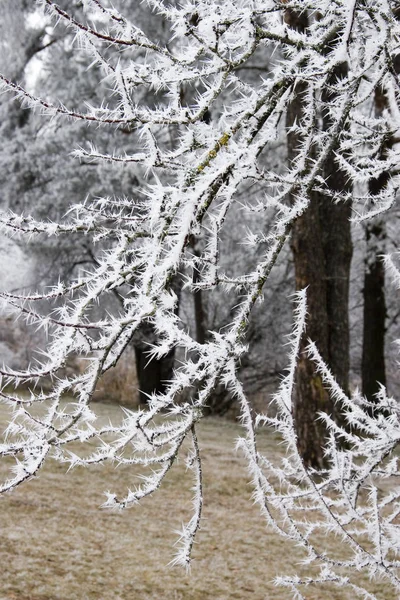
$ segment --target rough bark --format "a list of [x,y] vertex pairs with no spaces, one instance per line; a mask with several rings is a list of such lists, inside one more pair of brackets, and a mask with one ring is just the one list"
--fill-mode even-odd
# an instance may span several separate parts
[[326,279],[323,275],[325,266],[322,244],[318,198],[313,197],[308,209],[296,222],[293,228],[292,239],[292,249],[294,258],[296,290],[307,288],[308,310],[306,331],[302,338],[296,376],[296,391],[293,400],[293,407],[299,451],[306,465],[323,466],[323,449],[326,432],[324,426],[317,419],[319,411],[332,412],[332,405],[329,395],[324,387],[320,376],[315,370],[315,365],[309,358],[306,351],[308,337],[315,341],[323,358],[328,360],[328,344],[329,336],[327,302],[327,284]]
[[[370,401],[374,401],[375,394],[379,391],[379,384],[386,385],[385,349],[386,317],[385,286],[385,271],[381,256],[385,251],[386,229],[384,221],[380,219],[366,225],[366,252],[363,294],[364,301],[363,316],[363,322],[362,373],[362,393]],[[389,180],[390,174],[384,171],[379,177],[372,179],[369,183],[369,191],[372,196],[379,195],[385,188]],[[375,93],[375,113],[378,118],[387,107],[387,99],[383,89],[379,87]],[[381,149],[381,158],[384,160],[392,144],[392,140],[387,140]]]
[[386,236],[386,230],[384,222],[380,221],[366,227],[367,255],[364,276],[364,282],[363,295],[364,299],[363,320],[362,376],[362,393],[368,400],[373,401],[375,395],[379,390],[379,384],[386,385],[385,352],[385,324],[386,318],[385,287],[385,271],[383,263],[377,251],[378,247],[382,252]]
[[[352,256],[351,219],[351,196],[352,188],[347,174],[339,167],[332,152],[325,164],[323,176],[333,196],[337,193],[342,197],[347,195],[349,199],[334,203],[334,197],[323,194],[318,198],[327,287],[328,339],[328,363],[338,383],[345,392],[349,390],[350,346],[349,321],[349,295],[351,262]],[[327,86],[322,96],[322,100],[329,106],[335,99],[335,94],[329,90],[329,84],[341,79],[347,75],[347,63],[342,63],[334,69]],[[331,125],[330,115],[323,115],[323,127],[326,131]],[[341,421],[341,405],[335,404],[334,411],[336,420]]]
[[[348,390],[349,354],[349,325],[348,310],[350,269],[352,253],[351,233],[349,220],[351,207],[349,202],[332,203],[334,194],[350,191],[345,174],[340,171],[332,152],[326,162],[323,175],[328,184],[329,194],[313,193],[307,211],[294,222],[291,245],[294,259],[296,290],[307,288],[308,308],[307,327],[301,343],[296,378],[296,391],[293,400],[293,407],[299,451],[306,465],[314,467],[324,467],[324,448],[326,429],[318,419],[318,413],[323,411],[333,415],[340,422],[340,407],[335,406],[306,352],[307,341],[310,337],[317,345],[322,356],[343,388]],[[301,83],[296,86],[294,98],[290,105],[287,116],[287,128],[301,120],[304,109],[304,96],[307,84]],[[287,11],[286,22],[292,27],[303,32],[307,27],[307,17],[305,13],[297,14],[293,11]],[[295,131],[288,134],[288,159],[291,164],[296,160],[300,139]],[[346,65],[338,65],[331,77],[331,82],[335,81],[346,73]],[[329,104],[335,96],[328,88],[323,94],[322,100]],[[322,116],[323,129],[327,129],[331,122],[327,114]]]
[[[301,341],[296,378],[296,391],[293,400],[293,410],[299,451],[306,465],[322,466],[325,431],[322,424],[315,419],[320,410],[326,410],[329,404],[329,396],[323,386],[321,378],[315,371],[314,365],[307,356],[306,348],[308,336],[317,341],[320,352],[326,359],[328,350],[328,328],[326,279],[321,275],[325,270],[321,234],[321,230],[318,200],[314,195],[306,212],[297,219],[293,226],[291,245],[294,259],[296,290],[308,288],[308,307],[307,330]],[[301,121],[304,111],[304,98],[308,85],[302,81],[296,85],[294,97],[288,108],[286,123],[289,131],[293,124]],[[292,10],[287,10],[284,18],[290,27],[303,31],[308,27],[307,13],[299,14]],[[287,141],[289,165],[296,160],[301,139],[296,131],[290,131]]]

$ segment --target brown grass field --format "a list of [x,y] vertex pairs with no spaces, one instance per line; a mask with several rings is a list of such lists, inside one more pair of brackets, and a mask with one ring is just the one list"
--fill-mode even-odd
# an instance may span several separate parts
[[[285,600],[293,597],[286,590],[274,586],[273,578],[283,572],[289,574],[299,569],[302,554],[267,529],[251,499],[252,492],[242,455],[234,450],[235,440],[240,434],[240,426],[236,423],[210,418],[199,426],[199,440],[203,455],[205,502],[202,527],[197,539],[191,573],[187,574],[181,568],[169,566],[177,536],[175,531],[191,517],[191,479],[183,464],[176,465],[157,494],[135,507],[121,512],[109,512],[99,508],[105,499],[103,492],[107,490],[121,492],[136,482],[131,470],[107,465],[92,469],[77,468],[66,474],[65,466],[50,461],[35,479],[0,498],[0,524],[1,530],[0,561],[1,567],[0,600],[245,600]],[[343,589],[332,588],[326,591],[307,589],[305,596],[314,600],[343,600],[352,597]],[[283,451],[272,434],[264,433],[261,442],[264,449],[275,455]],[[101,419],[116,416],[119,410],[115,405],[98,403],[95,408]],[[395,598],[377,582],[369,587],[383,600]],[[3,408],[0,417],[1,425],[6,420]],[[3,467],[0,472],[4,478],[6,471]]]

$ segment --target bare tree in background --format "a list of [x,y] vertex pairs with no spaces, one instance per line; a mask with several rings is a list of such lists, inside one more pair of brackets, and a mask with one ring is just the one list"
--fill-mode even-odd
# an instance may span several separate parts
[[[363,296],[364,301],[362,363],[362,392],[372,402],[382,386],[386,386],[385,341],[387,311],[385,293],[385,277],[384,256],[387,244],[387,229],[384,216],[379,215],[367,221],[365,225],[366,243],[366,251]],[[391,162],[391,158],[393,147],[397,140],[396,125],[398,113],[396,104],[392,102],[387,89],[383,86],[377,86],[375,90],[375,104],[374,109],[378,127],[380,119],[384,116],[392,123],[392,132],[382,141],[382,145],[376,148],[376,159],[381,162],[382,167],[369,181],[370,202],[373,206],[375,202],[379,202],[381,195],[385,196],[385,190],[391,183],[391,169],[396,168]],[[392,71],[397,78],[400,71],[400,56],[396,53],[391,64]],[[393,13],[395,18],[399,21],[400,13],[400,8],[396,7]]]

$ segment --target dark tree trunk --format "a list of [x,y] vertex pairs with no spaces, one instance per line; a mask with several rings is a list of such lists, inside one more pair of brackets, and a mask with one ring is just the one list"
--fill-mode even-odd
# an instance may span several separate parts
[[[350,273],[352,254],[352,246],[350,222],[351,210],[351,202],[334,205],[330,199],[320,198],[320,217],[323,242],[325,265],[327,311],[328,321],[328,363],[337,381],[343,390],[347,393],[349,388],[349,369],[350,365],[349,344],[350,340],[349,331],[349,295]],[[341,179],[338,172],[337,180]]]
[[385,223],[380,221],[374,224],[369,224],[366,229],[367,254],[364,277],[364,285],[363,294],[364,298],[363,323],[362,373],[362,393],[368,400],[373,401],[375,395],[379,390],[379,384],[386,385],[385,355],[384,351],[385,343],[385,331],[386,309],[384,285],[385,287],[385,269],[379,253],[383,251],[386,235]]
[[[139,387],[139,400],[140,404],[146,404],[152,393],[161,393],[166,391],[169,381],[173,379],[173,371],[175,359],[175,347],[168,354],[160,359],[150,359],[148,354],[150,349],[149,344],[156,343],[157,337],[151,324],[144,324],[141,328],[137,335],[134,336],[133,340],[136,362],[136,368]],[[182,286],[182,281],[179,276],[175,276],[170,284],[178,299],[175,311],[179,311],[180,298]]]
[[[307,338],[310,337],[317,342],[321,354],[327,359],[328,347],[328,317],[327,313],[325,264],[322,241],[318,198],[314,195],[306,212],[297,219],[293,226],[291,243],[294,259],[296,290],[307,288],[308,307],[307,330],[301,341],[296,377],[296,389],[293,406],[298,448],[306,465],[322,466],[325,429],[316,418],[319,411],[329,409],[330,399],[322,384],[321,376],[315,372],[314,365],[308,357],[306,352]],[[307,90],[307,83],[298,83],[295,90],[295,95],[288,109],[286,124],[289,130],[295,122],[300,122],[304,113],[304,96]],[[308,26],[307,13],[299,14],[291,10],[287,10],[285,16],[288,25],[303,32]],[[296,131],[291,131],[288,135],[288,159],[290,164],[296,160],[301,139]]]
[[[233,402],[232,396],[223,384],[219,383],[212,392],[208,400],[207,405],[204,409],[204,414],[209,415],[223,415],[227,413],[231,407]],[[196,341],[202,345],[207,342],[206,312],[202,290],[196,290],[193,294],[195,330]],[[193,238],[191,243],[194,255],[198,258],[201,254],[199,247],[199,240]],[[194,266],[192,278],[193,284],[198,283],[201,279],[199,269]]]
[[136,366],[139,385],[139,400],[140,404],[146,404],[151,394],[165,391],[167,383],[173,377],[174,352],[172,351],[166,356],[159,360],[154,359],[149,361],[148,352],[148,346],[136,344],[135,348]]
[[328,360],[329,336],[327,302],[327,282],[324,276],[325,266],[322,244],[318,198],[313,197],[308,209],[294,224],[292,236],[292,249],[294,258],[296,290],[307,288],[308,311],[306,332],[301,341],[296,377],[296,389],[293,401],[293,411],[297,435],[298,449],[305,463],[311,466],[323,466],[323,450],[326,433],[324,426],[317,418],[320,411],[332,412],[332,403],[328,394],[322,383],[321,377],[315,370],[315,365],[309,358],[306,351],[308,337],[316,342],[323,359]]
[[[381,256],[385,252],[386,230],[385,224],[381,219],[372,223],[368,223],[366,227],[366,251],[363,296],[364,300],[363,321],[362,374],[362,393],[370,401],[374,401],[375,395],[379,390],[379,384],[386,385],[385,352],[385,329],[386,313],[385,290],[385,271]],[[369,191],[372,196],[379,195],[386,187],[390,177],[389,172],[383,172],[380,176],[369,181]],[[377,117],[381,116],[388,104],[383,88],[378,87],[375,92],[375,113]],[[392,144],[392,140],[387,140],[381,149],[381,159],[385,159]],[[397,71],[400,65],[395,65]]]
[[[340,422],[340,407],[336,407],[323,385],[321,377],[315,370],[315,365],[306,354],[307,339],[311,338],[317,345],[322,357],[330,367],[341,386],[347,391],[348,387],[349,355],[349,328],[348,309],[350,268],[352,253],[351,233],[349,220],[351,207],[349,202],[333,203],[331,197],[313,192],[307,211],[294,222],[291,245],[294,259],[296,290],[307,288],[308,313],[306,331],[301,342],[296,378],[296,391],[293,400],[293,410],[299,451],[306,465],[318,468],[324,466],[324,450],[326,429],[318,418],[318,413],[323,411],[333,415]],[[345,175],[334,161],[333,151],[326,161],[323,175],[328,185],[330,195],[350,191]],[[287,128],[301,121],[304,111],[304,95],[307,89],[306,82],[297,85],[287,116]],[[292,27],[303,32],[307,27],[306,13],[299,14],[287,10],[286,21]],[[293,163],[296,159],[301,140],[295,131],[288,134],[288,163]],[[339,65],[331,77],[334,82],[346,73],[346,65]],[[323,126],[326,130],[330,124],[329,115],[322,115]],[[324,91],[323,101],[329,103],[335,98]]]
[[[325,261],[325,274],[327,285],[328,341],[328,349],[327,362],[341,388],[348,394],[349,386],[350,353],[349,302],[350,274],[352,256],[351,219],[351,198],[352,188],[347,175],[335,161],[332,152],[325,163],[323,176],[331,193],[342,198],[338,203],[333,202],[334,197],[323,195],[319,196],[319,204],[323,249]],[[329,84],[333,84],[347,75],[348,68],[346,63],[340,63],[333,71],[322,97],[323,102],[328,106],[335,101],[335,94],[329,91]],[[337,402],[333,408],[333,413],[337,422],[344,426],[341,416],[342,408]],[[323,115],[323,127],[326,131],[332,124],[329,115]]]
[[[205,314],[204,307],[202,290],[200,289],[194,291],[193,295],[194,305],[194,316],[195,320],[196,340],[198,343],[203,344],[206,342],[206,337]],[[200,274],[196,265],[193,269],[193,276],[192,278],[194,286],[200,281]],[[193,251],[195,256],[198,257],[200,256],[200,252],[196,248],[196,240],[193,243]]]

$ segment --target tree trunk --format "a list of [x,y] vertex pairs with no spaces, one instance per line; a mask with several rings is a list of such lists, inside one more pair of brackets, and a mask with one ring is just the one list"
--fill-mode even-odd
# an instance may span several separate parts
[[[200,344],[204,344],[206,341],[206,337],[205,314],[204,307],[202,290],[198,289],[193,292],[194,310],[195,327],[196,335],[196,341]],[[200,280],[200,273],[196,265],[193,269],[193,274],[192,281],[195,286]],[[196,239],[193,242],[193,251],[194,255],[198,258],[201,254],[196,247]]]
[[[173,371],[175,359],[175,348],[172,348],[168,354],[159,359],[149,359],[148,353],[149,349],[149,344],[156,342],[156,335],[151,325],[143,325],[138,333],[133,339],[136,361],[136,368],[139,387],[139,400],[140,404],[147,404],[149,397],[154,393],[162,393],[166,391],[169,382],[173,377]],[[174,276],[170,285],[174,291],[178,298],[175,310],[178,314],[182,285],[182,281],[180,277]]]
[[[352,251],[350,223],[349,219],[351,207],[349,202],[332,203],[333,198],[313,192],[308,209],[294,222],[291,245],[294,259],[296,290],[307,288],[308,310],[306,331],[301,342],[296,378],[296,391],[293,400],[293,410],[299,451],[306,465],[319,468],[324,466],[325,427],[318,419],[318,413],[322,411],[332,415],[340,422],[340,407],[335,406],[306,352],[307,341],[309,337],[316,343],[323,358],[330,367],[340,385],[347,391],[349,366],[349,326],[348,309],[350,270]],[[350,191],[346,177],[334,161],[333,151],[327,159],[323,175],[329,187],[329,195]],[[291,128],[293,124],[301,121],[304,111],[304,97],[307,87],[306,82],[296,85],[295,96],[290,105],[287,116],[287,128]],[[306,14],[287,11],[287,24],[303,32],[308,26]],[[288,158],[290,164],[295,162],[301,140],[297,132],[289,132],[288,137]],[[335,81],[346,73],[346,65],[337,66],[330,79]],[[334,100],[332,93],[324,92],[322,100],[328,104]],[[330,124],[329,114],[322,116],[323,129],[327,129]]]
[[[211,393],[204,411],[204,415],[223,415],[227,413],[231,407],[233,402],[232,396],[223,384],[219,383]],[[206,309],[204,305],[204,299],[202,289],[193,291],[195,331],[196,341],[202,345],[207,342]],[[199,248],[199,241],[193,237],[191,242],[194,254],[197,258],[201,256],[201,252]],[[192,280],[194,285],[201,280],[199,269],[194,266]]]
[[[351,219],[351,198],[352,188],[347,175],[335,161],[332,152],[325,163],[323,176],[331,193],[336,194],[342,198],[338,203],[334,202],[334,198],[321,194],[319,200],[320,220],[322,233],[322,240],[325,263],[325,274],[327,285],[326,291],[328,322],[328,349],[327,362],[341,388],[348,394],[349,387],[350,351],[349,306],[350,273],[352,256]],[[335,94],[329,90],[329,85],[347,76],[348,67],[346,63],[341,63],[335,67],[322,95],[322,99],[328,107],[335,99]],[[336,422],[344,425],[341,415],[342,411],[341,405],[337,403],[332,407]],[[327,130],[332,124],[330,117],[326,113],[323,117],[323,129]]]
[[[363,320],[362,375],[362,393],[370,401],[374,401],[375,395],[379,390],[379,384],[386,385],[385,352],[385,324],[386,318],[385,287],[385,271],[381,256],[385,252],[386,230],[384,221],[380,219],[372,223],[368,223],[366,227],[366,252],[363,295],[364,299]],[[390,176],[388,172],[383,172],[378,178],[372,179],[369,183],[369,191],[372,196],[379,195],[386,187]],[[383,89],[379,87],[375,93],[375,114],[378,118],[387,107],[388,102]],[[391,140],[387,140],[381,149],[381,159],[385,159],[392,144]]]
[[320,411],[332,412],[332,403],[328,394],[322,383],[321,377],[315,370],[315,365],[309,358],[306,351],[308,337],[316,342],[323,359],[328,360],[329,336],[327,301],[327,282],[324,276],[325,264],[322,243],[318,199],[314,195],[307,210],[294,224],[291,243],[294,258],[296,290],[307,288],[308,310],[306,332],[302,337],[296,375],[296,391],[293,400],[293,411],[297,435],[298,449],[305,463],[310,466],[323,467],[323,450],[326,433],[324,425],[317,418]]
[[[306,212],[297,219],[293,226],[291,243],[294,259],[296,290],[307,288],[308,306],[307,331],[301,341],[296,377],[296,391],[293,400],[293,412],[297,436],[298,449],[305,463],[314,466],[322,466],[325,429],[316,418],[319,411],[327,409],[330,401],[329,396],[323,386],[321,378],[315,371],[314,365],[308,357],[306,352],[307,338],[310,337],[317,342],[321,354],[327,359],[328,347],[328,317],[327,313],[325,267],[321,235],[321,230],[318,200],[314,195]],[[307,83],[297,83],[294,97],[288,108],[286,124],[289,131],[294,123],[300,123],[304,113],[304,96],[307,90]],[[299,31],[305,31],[308,25],[307,13],[300,14],[288,9],[285,14],[285,20],[289,26]],[[290,131],[287,138],[289,164],[295,163],[301,139],[297,131]]]
[[149,360],[147,353],[148,349],[147,345],[135,344],[135,351],[137,375],[139,384],[139,400],[140,404],[146,404],[152,393],[161,393],[165,391],[167,382],[173,377],[174,352],[172,351],[166,356],[159,360],[155,359]]
[[385,286],[385,269],[379,254],[383,252],[386,235],[386,229],[383,220],[366,226],[367,255],[365,265],[363,294],[364,298],[363,321],[362,375],[362,393],[368,400],[373,401],[376,394],[379,390],[379,384],[386,385],[385,355],[384,351],[385,343],[385,331],[386,309],[384,284]]

